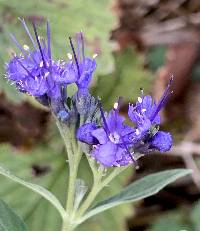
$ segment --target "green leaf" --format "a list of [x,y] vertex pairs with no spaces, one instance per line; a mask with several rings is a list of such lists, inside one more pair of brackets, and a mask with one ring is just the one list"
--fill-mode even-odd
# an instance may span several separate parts
[[59,212],[63,218],[66,216],[66,213],[64,209],[57,198],[50,192],[46,189],[36,184],[31,183],[23,180],[18,177],[17,177],[10,172],[10,171],[5,168],[1,166],[0,167],[0,174],[3,175],[8,178],[26,187],[39,194],[51,203]]
[[0,201],[0,230],[3,231],[27,231],[27,229],[24,223],[21,219],[6,203],[1,200]]
[[118,194],[103,201],[98,203],[97,205],[90,209],[86,215],[85,215],[81,221],[84,220],[88,219],[88,218],[118,205],[131,202],[134,202],[150,196],[155,194],[168,184],[173,182],[179,178],[184,176],[192,172],[191,170],[183,169],[175,169],[173,170],[169,170],[156,173],[149,175],[135,182],[134,182],[128,186],[119,193]]
[[[58,198],[62,205],[66,204],[66,191],[68,179],[68,166],[66,163],[66,155],[63,151],[62,140],[57,130],[52,129],[50,135],[53,139],[48,144],[44,144],[25,154],[18,152],[13,153],[13,149],[6,145],[0,145],[0,162],[9,169],[12,169],[13,173],[22,178],[40,185],[46,188],[54,194]],[[41,196],[33,192],[26,188],[7,180],[4,176],[0,176],[0,195],[25,221],[30,231],[40,230],[45,231],[50,231],[61,230],[62,221],[58,213],[48,201],[42,199]],[[118,231],[125,230],[126,220],[132,213],[132,207],[130,204],[123,205],[120,210],[108,210],[100,216],[93,217],[77,228],[78,231],[84,231],[93,230],[98,231],[115,229],[113,230]],[[104,191],[99,195],[98,200],[103,200],[111,195],[120,191],[132,172],[131,168],[117,177],[112,183],[110,187],[106,187]],[[87,161],[83,158],[80,166],[79,175],[87,184],[89,188],[92,183],[92,178]],[[38,175],[33,174],[32,166],[35,166],[48,167],[48,171]]]

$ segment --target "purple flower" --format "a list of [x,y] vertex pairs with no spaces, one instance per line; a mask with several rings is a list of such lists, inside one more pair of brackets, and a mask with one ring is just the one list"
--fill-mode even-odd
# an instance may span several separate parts
[[98,140],[92,135],[92,131],[93,131],[97,129],[97,125],[94,123],[87,123],[85,124],[78,129],[77,134],[76,136],[79,141],[92,145],[98,144]]
[[163,95],[158,103],[155,102],[150,95],[144,96],[142,91],[142,96],[138,98],[138,102],[137,100],[136,105],[133,105],[129,104],[128,115],[130,119],[135,125],[135,133],[130,135],[132,135],[132,140],[136,139],[135,140],[135,141],[140,140],[146,136],[149,132],[152,126],[155,126],[160,124],[160,117],[159,113],[162,108],[165,104],[169,95],[170,91],[170,87],[171,85],[172,79],[171,79]]
[[84,40],[83,35],[82,33],[78,33],[77,36],[77,54],[76,52],[71,38],[68,39],[70,39],[70,43],[72,50],[74,58],[74,62],[73,62],[69,65],[71,65],[70,69],[72,74],[73,73],[76,77],[76,82],[78,89],[78,94],[79,98],[81,95],[87,95],[88,93],[88,89],[94,70],[95,72],[96,66],[96,62],[94,58],[85,57],[84,50]]
[[125,124],[125,118],[119,115],[118,103],[116,104],[118,108],[112,109],[106,117],[100,104],[100,108],[101,116],[102,120],[100,125],[93,123],[89,123],[85,124],[78,129],[77,135],[77,139],[83,142],[93,146],[91,154],[95,159],[105,167],[116,166],[123,166],[132,163],[137,164],[136,159],[138,154],[146,154],[154,150],[158,150],[162,152],[168,151],[172,145],[172,138],[170,134],[162,131],[158,131],[158,126],[160,123],[160,119],[159,112],[166,102],[166,101],[170,92],[171,79],[160,101],[156,104],[150,95],[139,97],[135,106],[129,104],[128,115],[130,119],[134,124],[133,128]]
[[50,100],[54,99],[59,100],[62,96],[61,89],[67,85],[76,81],[76,77],[69,74],[68,65],[63,62],[53,60],[51,54],[50,28],[47,21],[47,42],[39,39],[35,25],[33,23],[34,35],[35,33],[36,43],[34,40],[24,20],[21,20],[22,23],[33,45],[32,51],[27,45],[21,46],[13,35],[10,36],[14,42],[19,49],[23,55],[13,57],[13,59],[7,64],[6,69],[8,79],[14,82],[16,86],[19,91],[26,93],[35,97],[42,97],[46,94]]
[[76,105],[77,111],[78,111],[80,115],[84,115],[88,113],[89,105],[91,100],[91,96],[89,92],[89,85],[91,81],[92,75],[96,68],[96,62],[94,58],[85,57],[84,50],[84,43],[83,34],[78,32],[76,42],[76,47],[77,47],[76,51],[71,37],[69,37],[70,45],[72,50],[73,56],[73,60],[71,54],[69,54],[71,60],[67,65],[67,75],[69,76],[73,76],[72,79],[75,79],[75,82],[78,88],[78,90],[75,96]]
[[138,97],[138,101],[137,101],[135,106],[131,105],[129,105],[128,115],[132,122],[138,125],[145,123],[143,122],[149,120],[151,124],[160,124],[160,116],[157,114],[152,120],[152,116],[153,114],[156,110],[157,106],[150,95],[148,95],[146,96]]
[[126,137],[129,133],[133,132],[133,129],[127,125],[124,124],[125,118],[119,115],[119,111],[114,109],[109,112],[108,117],[105,117],[103,112],[101,108],[102,122],[102,126],[98,128],[96,124],[90,123],[84,125],[80,127],[77,133],[77,138],[81,141],[94,146],[94,148],[91,154],[94,158],[104,166],[108,167],[111,166],[123,166],[128,164],[132,161],[132,157],[129,151],[128,152],[128,147],[125,143]]
[[162,152],[166,152],[166,151],[170,150],[173,140],[172,142],[172,137],[170,133],[161,131],[158,131],[151,139],[150,141],[149,139],[150,144],[150,148],[152,148]]

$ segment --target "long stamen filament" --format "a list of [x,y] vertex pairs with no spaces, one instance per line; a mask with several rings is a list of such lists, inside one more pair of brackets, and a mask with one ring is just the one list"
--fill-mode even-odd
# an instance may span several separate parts
[[100,108],[101,116],[102,117],[105,128],[107,135],[111,134],[110,133],[106,120],[102,107],[100,100],[98,100],[99,108]]
[[155,111],[150,118],[151,121],[153,121],[158,113],[164,105],[167,100],[167,99],[169,96],[170,92],[170,88],[173,80],[173,75],[170,79],[170,80],[167,87],[160,100],[157,106]]
[[51,36],[49,23],[47,20],[47,30],[46,28],[47,32],[47,39],[48,49],[48,53],[50,64],[51,62]]
[[81,44],[82,50],[82,54],[83,62],[85,59],[85,54],[84,43],[84,39],[83,34],[84,33],[80,32]]
[[73,38],[69,37],[70,44],[74,57],[77,68],[79,79],[81,75],[80,74],[80,70],[77,57],[76,54],[72,40],[72,39]]
[[19,19],[27,33],[35,49],[37,49],[36,43],[35,42],[26,24],[24,19],[19,18]]
[[35,25],[33,22],[33,27],[35,35],[37,41],[38,47],[40,51],[40,52],[43,62],[44,67],[46,68],[46,64],[43,53],[41,45],[39,39],[37,32],[37,30]]

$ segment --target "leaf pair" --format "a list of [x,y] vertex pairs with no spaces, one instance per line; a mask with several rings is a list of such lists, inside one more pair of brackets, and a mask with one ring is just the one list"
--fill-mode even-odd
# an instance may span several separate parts
[[[116,206],[122,204],[130,202],[134,202],[150,196],[155,194],[168,184],[171,183],[179,178],[191,173],[191,170],[183,169],[176,169],[174,170],[170,170],[164,171],[149,175],[139,180],[134,182],[128,186],[119,193],[97,204],[93,207],[86,213],[84,217],[80,218],[80,220],[76,221],[77,225],[81,223],[91,217],[106,210]],[[46,189],[38,185],[27,182],[15,176],[8,171],[4,168],[0,166],[0,174],[5,176],[14,181],[22,185],[23,185],[39,194],[47,200],[58,210],[60,214],[63,219],[67,219],[67,214],[58,199],[50,192]],[[0,214],[0,224],[6,224],[4,221],[5,218],[3,210]],[[25,230],[22,226],[22,229],[18,229],[18,231]],[[1,208],[6,210],[6,205]],[[5,228],[1,230],[6,230]]]

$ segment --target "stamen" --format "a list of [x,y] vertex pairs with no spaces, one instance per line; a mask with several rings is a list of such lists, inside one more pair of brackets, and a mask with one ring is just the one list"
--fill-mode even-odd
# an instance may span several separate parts
[[119,105],[118,102],[115,102],[113,106],[113,108],[117,110]]
[[78,62],[77,58],[73,44],[72,39],[73,38],[69,37],[70,45],[71,46],[75,61],[77,68],[79,79],[81,75],[80,76],[80,71]]
[[49,23],[47,20],[47,30],[46,28],[47,32],[47,39],[48,49],[48,53],[50,64],[50,68],[51,66],[51,36]]
[[35,81],[38,82],[39,81],[37,76],[35,76]]
[[107,134],[109,137],[110,132],[108,127],[106,119],[104,114],[100,100],[98,98],[98,102],[101,114],[105,128]]
[[15,36],[13,34],[9,33],[9,35],[11,39],[22,53],[23,53],[24,56],[28,57],[28,54],[27,53],[17,40]]
[[84,62],[85,59],[85,55],[84,42],[83,32],[81,30],[80,34],[81,40],[82,54],[82,58]]
[[173,80],[173,76],[172,75],[169,81],[168,85],[161,98],[160,101],[159,101],[155,111],[150,118],[151,121],[153,121],[158,113],[164,105],[166,103],[167,99],[172,92],[170,92],[170,88]]
[[112,133],[110,133],[109,136],[110,141],[116,144],[118,144],[120,139],[120,137],[118,133],[116,132]]
[[77,43],[76,52],[77,58],[79,62],[83,61],[81,59],[81,48],[82,50],[81,43],[82,43],[81,40],[80,33],[77,33],[76,36],[76,45]]
[[18,18],[21,22],[29,37],[36,51],[37,49],[37,47],[35,42],[32,36],[31,35],[31,34],[26,24],[24,19]]
[[99,55],[96,53],[92,56],[93,58],[94,59]]
[[138,97],[138,102],[141,103],[142,103],[142,98],[140,97]]
[[[19,55],[22,57],[23,57],[22,54],[26,57],[29,58],[29,52],[28,54],[27,50],[24,49],[17,40],[15,36],[14,35],[10,33],[11,34],[9,34],[12,40],[18,48],[23,53]],[[33,61],[37,64],[37,63],[34,57],[30,51],[30,55]]]
[[[123,102],[123,97],[119,97],[117,102],[114,103],[113,107],[114,111],[119,113],[119,110]],[[115,115],[116,117],[116,112]]]
[[144,95],[144,90],[141,86],[140,88],[141,94]]
[[47,77],[49,74],[49,72],[46,72],[44,76],[44,78],[48,78]]
[[25,51],[29,50],[29,46],[25,44],[23,46],[24,50],[27,50]]
[[67,58],[68,56],[69,60],[72,60],[73,57],[71,53],[67,53]]
[[40,51],[41,56],[43,61],[44,67],[46,67],[46,63],[44,57],[41,45],[39,39],[37,32],[36,26],[33,22],[33,27],[35,35],[37,41],[38,47]]
[[136,129],[136,133],[135,131],[136,135],[140,135],[140,133],[139,129]]

